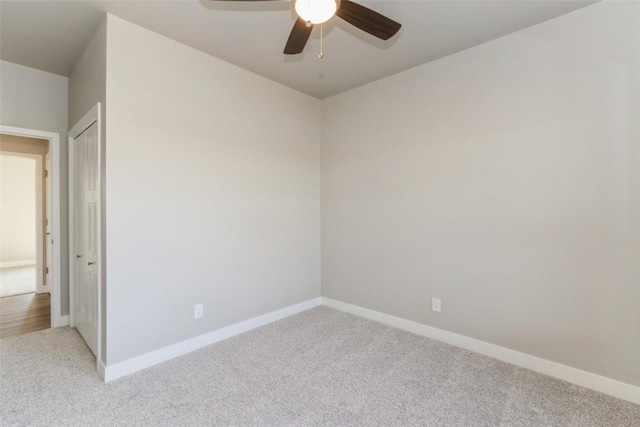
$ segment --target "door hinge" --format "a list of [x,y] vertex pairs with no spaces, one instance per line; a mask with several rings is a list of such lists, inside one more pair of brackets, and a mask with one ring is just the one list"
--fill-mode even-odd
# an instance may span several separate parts
[[49,218],[45,219],[45,226],[48,226],[49,224],[48,219]]
[[46,267],[46,274],[49,274],[49,267]]
[[48,177],[48,170],[43,170],[43,177],[46,178]]

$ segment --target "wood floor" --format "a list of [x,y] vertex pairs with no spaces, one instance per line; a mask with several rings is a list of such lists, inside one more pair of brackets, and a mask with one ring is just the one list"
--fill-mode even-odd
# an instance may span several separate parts
[[0,338],[5,338],[30,332],[46,329],[50,327],[50,296],[48,293],[40,294],[31,293],[29,294],[5,297],[0,298]]

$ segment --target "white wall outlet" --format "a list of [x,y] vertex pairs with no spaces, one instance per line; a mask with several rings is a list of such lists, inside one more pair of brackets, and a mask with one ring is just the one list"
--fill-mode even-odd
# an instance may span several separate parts
[[195,304],[194,309],[194,318],[197,319],[202,318],[203,316],[203,304],[201,303],[199,304]]
[[441,299],[437,298],[432,298],[432,310],[436,312],[441,312]]

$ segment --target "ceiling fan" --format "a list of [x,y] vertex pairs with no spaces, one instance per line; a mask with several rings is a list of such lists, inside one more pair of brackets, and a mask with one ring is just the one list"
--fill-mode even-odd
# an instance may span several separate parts
[[[396,34],[402,25],[389,18],[368,8],[348,0],[291,0],[298,17],[295,22],[285,46],[283,53],[287,55],[299,54],[303,51],[313,29],[313,25],[322,24],[336,15],[354,26],[382,40],[387,40]],[[264,0],[225,0],[229,1],[266,1]]]

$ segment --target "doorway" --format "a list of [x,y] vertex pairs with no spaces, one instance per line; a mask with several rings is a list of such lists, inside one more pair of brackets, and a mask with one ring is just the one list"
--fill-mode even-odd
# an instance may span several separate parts
[[60,245],[60,213],[59,136],[54,133],[0,125],[0,231],[2,243],[0,247],[0,338],[68,324],[68,316],[61,316],[60,292],[61,274]]
[[46,241],[44,222],[48,216],[46,211],[47,201],[43,190],[46,171],[43,165],[50,146],[47,140],[35,139],[3,135],[0,141],[0,309],[0,337],[6,337],[39,330],[50,327],[50,297],[45,278],[48,268],[45,255]]

